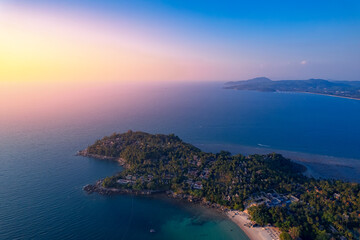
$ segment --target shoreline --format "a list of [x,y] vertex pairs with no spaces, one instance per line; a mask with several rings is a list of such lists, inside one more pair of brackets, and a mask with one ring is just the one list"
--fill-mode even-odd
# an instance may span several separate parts
[[339,95],[330,94],[322,93],[309,92],[293,91],[277,91],[279,90],[273,91],[269,91],[251,90],[239,89],[233,88],[229,87],[231,88],[225,88],[223,89],[227,89],[239,91],[251,91],[262,92],[279,93],[306,93],[318,95],[333,97],[335,97],[349,99],[360,101],[360,98],[350,97],[343,96]]
[[95,193],[106,196],[119,195],[124,195],[124,194],[147,197],[160,197],[163,199],[164,197],[172,201],[176,201],[184,204],[186,203],[196,205],[203,207],[216,214],[220,214],[226,217],[238,226],[250,240],[278,240],[281,232],[273,226],[259,227],[250,227],[251,221],[248,214],[243,211],[232,210],[218,204],[214,203],[204,202],[204,200],[193,197],[189,195],[183,194],[175,194],[171,191],[167,191],[131,190],[127,189],[105,188],[101,186],[103,180],[98,180],[94,186],[89,184],[83,187],[83,190],[89,194]]
[[227,217],[239,227],[247,236],[250,240],[279,240],[280,238],[280,233],[281,233],[277,228],[273,226],[260,227],[250,227],[251,221],[248,214],[243,211],[229,210],[229,211],[225,213]]
[[342,98],[347,99],[357,100],[360,101],[360,98],[349,97],[337,95],[327,94],[322,93],[306,92],[289,91],[288,91],[277,91],[280,93],[284,92],[287,93],[302,93],[311,94],[320,95],[334,97]]
[[[225,219],[229,220],[233,223],[246,235],[249,240],[280,240],[281,231],[277,228],[273,226],[260,227],[262,226],[254,227],[249,227],[244,225],[250,225],[251,221],[248,219],[250,215],[243,211],[233,210],[226,208],[221,209],[216,207],[212,207],[202,203],[203,202],[192,202],[184,201],[183,199],[173,198],[166,195],[161,196],[161,194],[155,195],[162,200],[167,200],[176,203],[174,204],[179,204],[185,208],[191,208],[196,207],[196,209],[202,212],[214,214],[221,219]],[[146,197],[151,197],[149,196],[143,196]]]
[[311,94],[327,96],[334,97],[342,98],[347,99],[357,100],[360,101],[360,98],[350,97],[338,95],[329,94],[321,93],[312,92],[296,91],[277,91],[279,90],[273,91],[269,91],[251,90],[247,90],[232,88],[224,88],[227,89],[232,89],[238,91],[253,91],[262,92],[285,93],[298,93]]

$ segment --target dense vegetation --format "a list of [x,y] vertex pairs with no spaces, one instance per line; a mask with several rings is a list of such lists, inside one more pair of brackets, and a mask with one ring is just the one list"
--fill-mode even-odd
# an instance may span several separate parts
[[272,92],[278,91],[297,92],[304,92],[322,94],[332,95],[336,96],[356,98],[360,99],[360,81],[329,81],[322,79],[296,80],[289,80],[273,81],[269,79],[264,77],[260,77],[244,81],[231,82],[225,83],[225,88],[229,89],[246,90],[250,90]]
[[[216,154],[202,152],[197,148],[182,141],[175,135],[153,135],[141,132],[129,132],[122,134],[115,134],[98,141],[86,150],[87,155],[98,155],[125,159],[126,166],[125,170],[114,176],[106,178],[103,182],[103,186],[139,190],[170,190],[177,194],[193,196],[207,202],[219,204],[232,209],[243,210],[247,208],[254,221],[261,225],[273,224],[283,231],[282,238],[322,239],[339,238],[344,235],[349,239],[354,239],[355,229],[359,228],[360,220],[360,191],[359,184],[346,183],[339,181],[310,179],[301,174],[304,167],[289,160],[278,154],[256,155],[245,156],[241,155],[232,155],[228,152],[223,151]],[[272,200],[268,202],[266,195]]]
[[291,204],[287,207],[280,206],[269,208],[263,205],[254,206],[249,208],[249,212],[255,221],[263,225],[270,223],[285,231],[289,231],[293,237],[298,236],[307,239],[330,239],[330,233],[335,236],[342,235],[349,239],[353,239],[356,233],[349,230],[359,228],[360,222],[360,189],[359,184],[351,183],[345,183],[341,181],[327,180],[318,181],[313,179],[310,179],[303,184],[306,191],[299,196],[301,201]]

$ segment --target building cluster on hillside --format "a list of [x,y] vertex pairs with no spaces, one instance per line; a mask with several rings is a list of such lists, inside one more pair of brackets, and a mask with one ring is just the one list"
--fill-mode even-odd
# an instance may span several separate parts
[[249,202],[248,206],[251,206],[264,204],[268,207],[273,207],[277,206],[288,205],[294,202],[298,202],[299,200],[300,199],[295,196],[291,195],[286,196],[281,194],[279,194],[274,190],[271,191],[273,192],[264,193],[266,192],[261,192],[253,195],[253,196],[249,198],[248,202]]
[[133,184],[137,181],[139,180],[141,182],[149,182],[153,180],[153,176],[151,175],[147,175],[147,177],[134,175],[128,175],[124,178],[121,178],[116,181],[117,183],[122,184],[129,184],[127,183]]

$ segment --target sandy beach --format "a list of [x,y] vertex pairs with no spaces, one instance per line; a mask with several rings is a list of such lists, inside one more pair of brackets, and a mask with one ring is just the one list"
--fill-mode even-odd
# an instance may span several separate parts
[[322,93],[308,92],[299,92],[293,91],[295,92],[287,91],[278,91],[281,93],[299,93],[312,94],[326,96],[341,98],[348,99],[357,100],[359,101],[360,99],[358,98],[343,96],[338,95],[326,94]]
[[241,228],[248,237],[249,239],[254,240],[278,240],[280,235],[280,231],[277,228],[273,227],[251,227],[245,226],[251,223],[250,218],[249,220],[249,215],[244,212],[238,211],[228,211],[226,214],[229,218]]

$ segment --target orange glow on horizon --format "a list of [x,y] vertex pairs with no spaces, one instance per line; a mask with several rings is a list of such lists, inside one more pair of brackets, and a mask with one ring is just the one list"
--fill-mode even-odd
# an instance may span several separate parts
[[20,82],[39,81],[158,81],[203,80],[214,74],[219,67],[217,63],[194,56],[189,50],[178,48],[176,53],[169,53],[170,46],[165,46],[160,42],[156,42],[156,39],[141,39],[142,36],[134,34],[131,28],[124,26],[120,29],[93,23],[84,16],[68,19],[53,13],[41,13],[15,7],[8,7],[0,14],[0,53],[0,81]]

